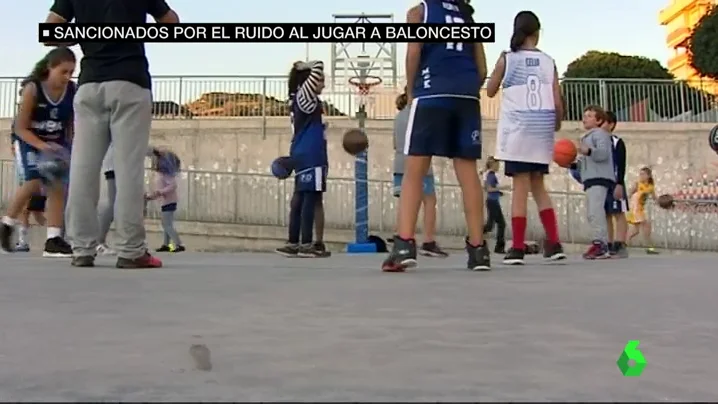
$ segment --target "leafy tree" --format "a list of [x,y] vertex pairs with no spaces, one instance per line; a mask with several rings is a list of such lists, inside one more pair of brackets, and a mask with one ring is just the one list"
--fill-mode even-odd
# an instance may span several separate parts
[[662,118],[671,118],[688,111],[699,114],[712,106],[712,99],[709,95],[682,82],[673,81],[673,76],[657,60],[638,56],[629,56],[611,52],[589,51],[568,65],[562,84],[562,90],[566,99],[568,120],[580,120],[583,108],[590,104],[598,104],[616,112],[624,111],[642,103]]
[[689,54],[691,66],[703,76],[718,80],[718,7],[714,7],[700,19],[693,31],[689,40]]

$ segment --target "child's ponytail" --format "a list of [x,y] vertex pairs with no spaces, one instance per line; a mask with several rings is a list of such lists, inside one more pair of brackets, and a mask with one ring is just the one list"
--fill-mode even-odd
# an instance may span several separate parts
[[465,22],[470,23],[474,23],[473,15],[475,12],[474,8],[469,4],[471,0],[460,0],[456,3]]

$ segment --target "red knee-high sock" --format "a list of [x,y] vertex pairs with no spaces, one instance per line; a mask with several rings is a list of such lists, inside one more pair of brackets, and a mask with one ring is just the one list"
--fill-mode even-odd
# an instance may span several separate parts
[[525,249],[525,236],[527,224],[527,217],[512,217],[511,221],[512,229],[512,247],[515,249],[521,250]]
[[540,219],[544,228],[548,241],[552,243],[558,243],[559,239],[558,228],[556,216],[554,209],[550,208],[539,212]]

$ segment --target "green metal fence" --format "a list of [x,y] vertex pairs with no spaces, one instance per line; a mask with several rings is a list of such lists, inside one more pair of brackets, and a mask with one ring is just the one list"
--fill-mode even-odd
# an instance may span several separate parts
[[[718,122],[716,98],[709,92],[718,87],[709,81],[689,81],[620,79],[563,79],[561,83],[567,106],[567,119],[579,120],[583,108],[589,104],[598,104],[615,111],[622,121],[654,122],[667,121],[690,122]],[[154,114],[157,119],[184,119],[206,117],[262,117],[287,115],[286,103],[287,83],[285,76],[155,76],[153,80]],[[347,85],[337,85],[327,89],[323,97],[326,103],[326,115],[339,117],[353,115],[356,105],[354,91]],[[22,79],[18,77],[0,78],[0,118],[8,118],[14,115],[18,99],[19,85]],[[369,111],[371,119],[384,119],[392,116],[385,111],[393,111],[395,89],[385,89],[375,100],[376,106]],[[485,119],[498,119],[499,98],[489,99],[485,96],[482,102],[482,113]]]
[[[293,181],[279,181],[271,175],[190,170],[182,173],[180,177],[178,216],[180,220],[196,222],[286,226],[288,213],[289,200],[293,191]],[[718,201],[694,201],[678,209],[668,211],[650,208],[654,229],[653,236],[657,246],[667,248],[709,251],[718,251]],[[583,193],[556,191],[551,192],[563,240],[574,243],[587,243],[593,238],[586,220],[585,197]],[[328,191],[325,197],[326,224],[328,228],[341,229],[352,229],[354,225],[354,178],[329,178]],[[438,215],[438,234],[463,236],[466,232],[461,192],[457,185],[437,183]],[[369,180],[369,205],[370,227],[374,232],[390,233],[394,229],[396,201],[392,194],[392,185],[390,181]],[[13,161],[3,160],[0,165],[0,195],[4,207],[16,188],[16,177]],[[538,239],[544,236],[535,209],[530,209],[528,235],[530,239]],[[158,206],[152,206],[149,213],[153,217],[158,217]],[[509,212],[509,198],[503,198],[504,212]],[[146,176],[148,183],[152,174],[147,171]]]

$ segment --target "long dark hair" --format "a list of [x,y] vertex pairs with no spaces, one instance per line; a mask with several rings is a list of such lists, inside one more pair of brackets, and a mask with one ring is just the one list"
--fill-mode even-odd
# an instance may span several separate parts
[[526,39],[536,34],[540,29],[540,23],[536,14],[530,11],[521,11],[516,16],[514,20],[514,28],[510,43],[510,48],[512,52],[518,51],[523,45]]
[[474,23],[473,15],[475,11],[473,7],[470,4],[470,0],[460,0],[456,2],[462,16],[465,22],[470,23]]
[[36,63],[31,72],[21,83],[21,88],[31,82],[38,81],[43,81],[47,79],[51,68],[55,67],[65,62],[76,62],[76,57],[73,51],[66,47],[57,47],[48,52],[43,58]]
[[303,70],[298,69],[298,66],[304,62],[299,61],[294,63],[292,68],[289,73],[288,78],[288,94],[291,99],[295,95],[299,88],[309,76],[311,72],[309,69]]

